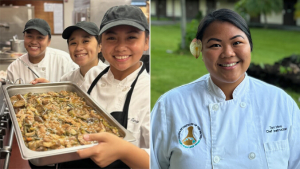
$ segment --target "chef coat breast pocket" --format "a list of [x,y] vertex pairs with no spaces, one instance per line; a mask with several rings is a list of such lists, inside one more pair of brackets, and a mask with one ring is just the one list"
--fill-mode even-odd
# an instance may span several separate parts
[[288,166],[288,162],[290,154],[288,140],[283,140],[279,141],[275,141],[273,142],[264,143],[264,148],[268,166],[269,169],[286,169]]
[[128,118],[128,123],[127,130],[131,132],[135,138],[136,140],[137,141],[133,142],[134,145],[139,146],[140,139],[141,135],[141,123],[142,123],[140,119],[136,116],[131,116],[129,117]]

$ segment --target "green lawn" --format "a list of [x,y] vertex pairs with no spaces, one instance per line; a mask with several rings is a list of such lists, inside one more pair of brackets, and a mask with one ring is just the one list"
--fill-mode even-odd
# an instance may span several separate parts
[[300,54],[300,32],[294,31],[275,30],[269,29],[262,29],[254,28],[250,30],[252,35],[253,41],[254,46],[252,54],[252,61],[255,63],[271,63],[271,64],[279,60],[284,57],[288,56],[292,54]]
[[[175,87],[192,81],[208,73],[201,59],[196,59],[190,54],[182,54],[175,52],[178,48],[180,41],[180,25],[172,25],[156,26],[152,25],[151,28],[151,107],[153,107],[158,98],[167,91]],[[291,31],[259,29],[255,28],[251,30],[254,47],[252,54],[252,61],[255,63],[273,63],[282,58],[294,54],[300,54],[299,40],[300,38],[300,32]],[[298,99],[300,94],[290,90],[286,90],[296,101],[300,106]]]

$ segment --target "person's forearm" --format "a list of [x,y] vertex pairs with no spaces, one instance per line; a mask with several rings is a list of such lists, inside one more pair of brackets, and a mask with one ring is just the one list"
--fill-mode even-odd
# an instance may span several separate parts
[[131,168],[134,169],[148,169],[150,168],[149,164],[149,160],[150,158],[148,153],[144,150],[135,146],[132,144],[128,142],[128,146],[126,146],[126,152],[124,156],[121,160],[127,165]]

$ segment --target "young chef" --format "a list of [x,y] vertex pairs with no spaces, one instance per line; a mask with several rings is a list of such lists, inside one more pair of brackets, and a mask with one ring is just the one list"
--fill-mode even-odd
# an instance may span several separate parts
[[[73,26],[71,26],[65,29],[62,35],[64,39],[67,39],[68,46],[70,55],[72,59],[80,68],[74,71],[68,73],[61,78],[61,81],[71,81],[75,83],[81,88],[85,81],[85,77],[90,71],[94,66],[98,66],[100,70],[101,69],[105,69],[108,65],[104,64],[98,57],[101,50],[100,42],[98,39],[99,28],[95,23],[91,22],[82,21],[77,23]],[[90,86],[90,83],[86,84]]]
[[[89,82],[85,80],[85,76],[90,73],[92,68],[96,67],[100,70],[102,70],[108,66],[101,61],[98,57],[101,50],[100,43],[98,39],[99,28],[96,24],[92,22],[83,21],[75,24],[75,25],[67,27],[63,32],[62,37],[67,40],[68,47],[70,55],[72,60],[80,67],[64,75],[63,76],[60,81],[70,81],[76,84],[80,87],[83,88],[84,85],[90,86]],[[56,164],[51,168],[80,168],[81,164],[84,164],[84,168],[88,167],[89,162],[93,164],[92,160],[86,159],[87,160],[82,160],[63,163]],[[43,83],[48,83],[49,81],[44,78],[37,78],[31,82],[32,84]],[[31,164],[31,168],[38,168],[38,166],[34,166]],[[50,167],[48,166],[41,166],[44,167]]]
[[[102,143],[89,149],[79,151],[79,155],[83,158],[91,158],[87,159],[68,162],[58,164],[56,168],[98,168],[98,166],[109,168],[149,168],[149,124],[150,102],[150,80],[143,64],[140,60],[144,51],[148,50],[149,46],[149,30],[146,18],[141,10],[137,7],[124,5],[113,7],[108,10],[105,15],[100,26],[100,47],[105,60],[109,62],[111,66],[103,70],[103,66],[96,66],[89,70],[85,75],[85,81],[91,85],[82,85],[83,89],[87,91],[107,112],[112,112],[113,117],[126,128],[133,133],[137,141],[133,144],[130,143],[109,133],[103,133],[87,135],[84,138],[96,140]],[[91,51],[91,43],[89,42],[90,47],[83,47],[87,40],[79,36],[75,36],[81,32],[89,32],[85,29],[81,28],[71,34],[68,39],[69,48],[72,59],[76,61],[76,45],[79,49],[83,48],[87,51]],[[79,56],[76,62],[82,63]],[[93,48],[99,52],[97,45]],[[63,36],[68,37],[66,31]]]
[[144,51],[148,50],[149,46],[149,30],[147,20],[144,14],[138,7],[124,5],[112,7],[108,10],[104,16],[100,26],[101,49],[104,57],[111,65],[104,70],[94,69],[90,71],[94,72],[90,74],[85,78],[93,84],[86,89],[91,96],[109,113],[110,113],[126,128],[136,137],[136,143],[132,144],[109,133],[102,133],[85,135],[85,140],[95,140],[100,143],[93,147],[83,150],[78,151],[79,155],[84,158],[91,158],[95,163],[101,167],[116,168],[149,168],[149,124],[150,102],[150,83],[149,74],[147,73],[143,64],[140,60]]
[[196,38],[201,41],[203,60],[209,73],[190,83],[171,90],[160,97],[151,113],[151,168],[193,169],[198,168],[209,169],[213,168],[232,169],[269,169],[273,168],[284,169],[293,169],[300,168],[300,111],[295,101],[282,90],[278,88],[248,76],[246,72],[250,64],[253,46],[250,31],[244,19],[233,11],[226,9],[220,9],[209,14],[200,22]]
[[[86,74],[91,73],[90,69],[96,66],[101,70],[102,70],[108,66],[101,61],[98,57],[101,50],[100,41],[98,38],[99,29],[97,25],[92,22],[83,21],[75,24],[75,25],[67,27],[63,32],[62,37],[67,40],[69,52],[72,59],[79,67],[75,70],[71,71],[61,77],[60,81],[70,81],[76,84],[80,87],[83,87],[84,84],[90,86],[90,83],[85,80]],[[45,83],[50,82],[43,78],[38,78],[31,82],[32,84],[41,83]]]
[[[70,58],[70,56],[66,52],[48,47],[51,41],[51,32],[50,28],[48,24],[45,20],[36,18],[28,21],[25,26],[23,33],[24,33],[24,45],[27,51],[27,53],[19,57],[20,60],[16,60],[10,64],[7,70],[7,79],[13,82],[20,78],[22,79],[24,83],[29,83],[37,77],[48,79],[51,82],[58,82],[62,76],[68,72],[73,70],[78,67]],[[28,65],[34,72],[30,71],[24,64]]]
[[[52,82],[58,82],[63,75],[72,70],[78,67],[70,58],[66,52],[48,47],[51,41],[51,32],[50,28],[48,24],[45,20],[36,18],[29,20],[25,25],[24,32],[24,45],[27,51],[27,53],[19,57],[20,60],[16,60],[10,64],[7,70],[7,79],[12,82],[16,82],[17,79],[21,78],[23,83],[29,83],[37,77],[35,74],[42,78],[48,79]],[[40,168],[33,165],[29,162],[30,166],[33,168]],[[28,65],[34,72],[34,73],[27,68]],[[45,166],[41,168],[51,168],[51,166]],[[16,145],[16,142],[12,143]],[[23,65],[26,64],[27,66]]]

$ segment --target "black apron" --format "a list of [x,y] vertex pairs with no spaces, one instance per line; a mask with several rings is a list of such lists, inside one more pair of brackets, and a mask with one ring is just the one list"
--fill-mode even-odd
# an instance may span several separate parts
[[[131,98],[135,85],[140,75],[145,69],[144,63],[136,78],[131,85],[131,89],[128,91],[125,102],[123,107],[123,111],[119,111],[113,112],[111,114],[123,127],[127,129],[128,115],[128,111]],[[58,164],[58,169],[71,168],[75,169],[76,168],[93,168],[97,169],[101,168],[89,158],[87,159],[80,160],[68,162]],[[117,160],[112,163],[106,167],[102,168],[105,169],[114,168],[123,169],[127,169],[131,168],[129,167],[124,163],[120,160]],[[94,87],[103,75],[108,72],[109,68],[109,66],[101,72],[95,79],[92,83],[87,93],[90,95],[90,94]]]

